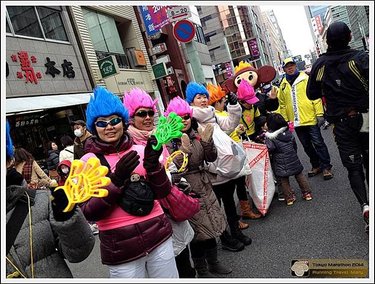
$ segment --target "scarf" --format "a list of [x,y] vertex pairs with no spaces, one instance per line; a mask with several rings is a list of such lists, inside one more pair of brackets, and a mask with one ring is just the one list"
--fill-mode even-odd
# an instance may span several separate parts
[[291,86],[295,80],[299,75],[300,72],[299,72],[297,68],[294,73],[290,75],[289,75],[286,73],[285,75],[287,80],[290,84]]
[[150,136],[154,131],[155,130],[148,131],[144,130],[140,130],[133,126],[134,125],[129,125],[128,132],[133,139],[135,144],[140,145],[144,145],[144,147],[147,143],[147,141]]

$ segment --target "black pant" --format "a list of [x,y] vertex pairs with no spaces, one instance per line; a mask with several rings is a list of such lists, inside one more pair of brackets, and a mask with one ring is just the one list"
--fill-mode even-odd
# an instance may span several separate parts
[[186,247],[179,255],[175,257],[177,269],[179,273],[179,278],[195,278],[196,274],[195,269],[191,266],[189,249],[187,245]]
[[[358,132],[362,124],[362,119],[361,114],[354,117],[348,117],[334,123],[333,131],[338,148],[341,160],[348,173],[348,177],[353,191],[357,199],[361,206],[364,204],[368,204],[368,198],[366,190],[365,179],[366,179],[368,185],[369,177],[369,133]],[[366,173],[366,178],[363,168],[364,166]]]
[[245,181],[246,177],[244,176],[235,179],[236,191],[237,196],[240,201],[248,201],[248,198],[246,190],[246,185]]
[[210,239],[198,241],[194,240],[190,243],[190,246],[192,258],[201,258],[206,256],[206,250],[212,249],[216,247],[217,245],[215,237]]
[[229,180],[228,182],[221,184],[213,186],[213,190],[221,206],[221,202],[223,202],[226,215],[229,226],[234,225],[232,224],[237,224],[239,219],[240,219],[237,213],[236,207],[234,199],[234,193],[236,184],[236,180]]

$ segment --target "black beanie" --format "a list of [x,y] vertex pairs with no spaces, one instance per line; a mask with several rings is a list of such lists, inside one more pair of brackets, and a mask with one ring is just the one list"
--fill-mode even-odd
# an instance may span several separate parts
[[326,41],[329,47],[335,49],[341,48],[345,48],[347,46],[351,39],[351,31],[347,25],[343,22],[334,22],[328,27],[327,32]]

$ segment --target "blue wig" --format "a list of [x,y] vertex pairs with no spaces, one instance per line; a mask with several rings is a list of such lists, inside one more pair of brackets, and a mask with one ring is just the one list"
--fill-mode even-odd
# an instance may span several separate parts
[[120,98],[115,95],[102,86],[99,86],[94,89],[93,93],[94,93],[89,102],[86,109],[87,129],[92,133],[96,133],[95,122],[98,117],[103,117],[110,116],[116,114],[122,118],[124,123],[127,123],[129,119],[129,115],[128,111],[121,102]]
[[191,82],[187,85],[186,92],[186,101],[190,104],[192,103],[196,95],[199,94],[206,95],[208,100],[209,98],[209,94],[206,88],[202,85],[195,82]]
[[14,155],[13,145],[12,140],[10,134],[10,126],[8,120],[6,120],[6,155],[7,159],[12,158]]

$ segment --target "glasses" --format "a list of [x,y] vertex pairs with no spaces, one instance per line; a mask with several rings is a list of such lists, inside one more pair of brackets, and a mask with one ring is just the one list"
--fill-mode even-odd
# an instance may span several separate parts
[[149,117],[153,117],[155,113],[153,110],[149,110],[147,111],[143,110],[141,111],[140,111],[136,113],[135,112],[135,116],[138,116],[143,118],[147,117],[148,114]]
[[184,120],[187,120],[191,118],[189,114],[185,114],[187,115],[182,116],[180,117]]
[[120,123],[121,121],[122,123],[122,119],[121,117],[118,117],[114,118],[108,121],[96,121],[95,124],[97,127],[103,128],[107,127],[108,124],[112,126],[114,126]]

